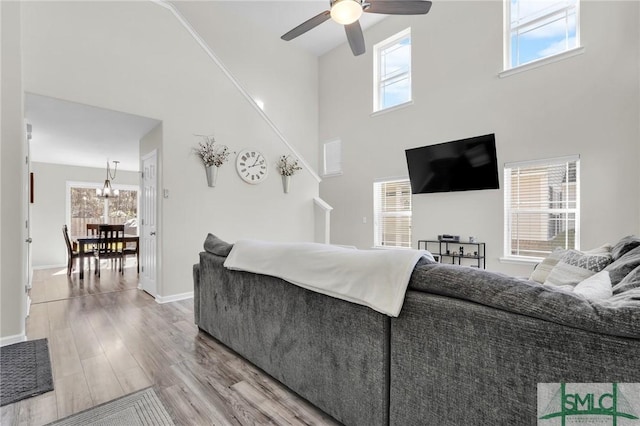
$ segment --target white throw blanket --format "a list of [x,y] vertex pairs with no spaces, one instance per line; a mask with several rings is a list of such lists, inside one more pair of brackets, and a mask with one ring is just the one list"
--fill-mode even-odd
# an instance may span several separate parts
[[432,254],[427,251],[398,249],[392,250],[361,250],[316,243],[283,243],[252,240],[239,240],[234,245],[224,264],[228,269],[245,271],[278,277],[301,287],[327,295],[363,305],[390,316],[398,316],[413,269],[421,256],[433,260]]

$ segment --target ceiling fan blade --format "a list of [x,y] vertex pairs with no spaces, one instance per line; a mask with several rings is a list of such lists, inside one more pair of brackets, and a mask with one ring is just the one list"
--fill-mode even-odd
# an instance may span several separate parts
[[431,7],[432,3],[431,1],[423,0],[369,0],[370,5],[364,7],[364,12],[395,15],[411,15],[424,14],[428,13]]
[[319,25],[329,19],[330,19],[330,11],[327,10],[313,17],[294,28],[285,34],[281,36],[282,40],[289,41],[303,34]]
[[345,30],[349,44],[354,55],[354,56],[358,56],[366,52],[363,33],[360,25],[359,21],[356,21],[351,24],[345,25]]

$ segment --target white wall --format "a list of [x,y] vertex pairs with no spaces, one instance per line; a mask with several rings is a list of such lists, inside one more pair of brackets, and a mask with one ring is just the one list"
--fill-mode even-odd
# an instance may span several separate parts
[[[321,197],[334,207],[332,214],[332,242],[368,247],[373,244],[372,211],[372,183],[375,178],[407,175],[404,149],[495,132],[499,163],[577,154],[581,154],[582,198],[582,248],[590,248],[639,231],[640,199],[638,159],[640,154],[638,57],[640,40],[638,28],[638,2],[589,1],[581,3],[581,31],[585,54],[501,79],[497,76],[502,67],[502,2],[494,1],[436,2],[427,16],[388,18],[366,32],[367,54],[353,58],[346,45],[334,50],[320,59],[320,141],[338,137],[342,140],[344,175],[321,182]],[[503,248],[503,193],[501,189],[458,193],[422,194],[413,196],[413,240],[434,238],[441,233],[472,235],[488,243],[488,269],[526,275],[532,268],[499,263]],[[414,106],[372,117],[372,45],[408,27],[412,28]]]
[[[230,241],[245,237],[281,240],[313,240],[313,197],[318,195],[318,182],[307,171],[295,176],[293,193],[283,194],[279,177],[274,167],[276,159],[288,151],[254,109],[204,53],[168,10],[150,2],[24,2],[23,7],[24,61],[24,90],[34,93],[154,118],[162,121],[162,185],[171,195],[162,202],[162,228],[158,235],[162,249],[162,285],[158,290],[163,297],[192,291],[191,265],[196,262],[207,232],[213,232]],[[315,138],[297,138],[301,134],[316,134],[318,118],[300,109],[291,111],[287,104],[317,105],[316,82],[313,78],[316,59],[278,43],[279,39],[263,35],[257,27],[239,31],[245,22],[230,19],[221,8],[205,23],[221,32],[221,37],[206,40],[214,50],[223,50],[230,39],[237,47],[234,54],[245,60],[261,49],[269,52],[269,61],[259,62],[237,60],[230,69],[250,80],[243,85],[253,89],[289,86],[288,97],[264,97],[268,109],[288,111],[287,121],[298,123],[291,131],[291,142],[303,152],[315,150]],[[233,160],[221,168],[216,188],[207,188],[204,169],[192,151],[198,140],[193,134],[211,134],[236,152],[248,146],[260,149],[270,161],[270,177],[257,187],[243,183],[236,174]],[[272,67],[298,69],[299,75],[271,73],[243,72],[246,67],[268,69]],[[208,7],[217,8],[217,1],[184,6],[190,10]]]
[[18,2],[0,2],[0,80],[1,84],[0,111],[0,225],[1,232],[0,245],[0,346],[22,340],[25,336],[25,295],[24,290],[26,283],[23,264],[24,230],[24,210],[23,189],[25,181],[22,168],[24,163],[23,146],[25,135],[23,117],[24,113],[21,72],[21,61],[20,6]]
[[[34,175],[34,202],[31,206],[32,232],[32,267],[37,268],[56,266],[66,266],[67,257],[65,245],[62,234],[62,227],[65,223],[69,226],[67,215],[67,182],[81,182],[102,184],[105,178],[105,169],[61,165],[35,162],[31,164]],[[117,170],[116,179],[111,182],[115,185],[139,185],[139,173],[130,171]]]
[[173,4],[195,29],[210,45],[221,60],[233,73],[250,95],[265,102],[264,110],[301,154],[317,170],[318,103],[317,98],[318,72],[318,61],[316,57],[285,42],[272,34],[262,34],[259,28],[247,22],[245,17],[234,9],[234,1],[215,1],[215,7],[211,7],[211,2],[195,1],[174,1]]

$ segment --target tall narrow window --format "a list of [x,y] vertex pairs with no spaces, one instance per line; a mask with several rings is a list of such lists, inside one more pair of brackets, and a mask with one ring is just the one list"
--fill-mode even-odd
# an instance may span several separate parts
[[580,46],[579,33],[579,0],[505,0],[506,17],[505,46],[505,70],[534,61],[552,56]]
[[542,259],[558,247],[566,249],[579,249],[580,213],[579,203],[580,187],[579,156],[574,156],[555,159],[505,164],[504,174],[505,188],[504,196],[505,214],[505,257]]
[[411,78],[411,38],[410,27],[401,32],[379,43],[374,46],[374,111],[379,111],[412,101]]
[[384,180],[375,182],[373,186],[374,190],[374,245],[378,247],[411,247],[411,220],[412,215],[411,194],[411,187],[408,179],[397,179],[395,180]]

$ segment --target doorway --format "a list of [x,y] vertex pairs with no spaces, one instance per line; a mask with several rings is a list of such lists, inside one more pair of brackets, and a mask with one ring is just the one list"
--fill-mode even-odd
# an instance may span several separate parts
[[[40,277],[37,271],[57,268],[63,281],[67,281],[66,270],[67,257],[65,244],[61,231],[64,224],[71,229],[74,218],[80,217],[77,213],[68,211],[68,183],[80,182],[101,185],[105,180],[105,165],[111,160],[119,160],[119,165],[114,184],[122,190],[131,190],[131,203],[126,203],[124,199],[113,200],[92,217],[91,221],[103,223],[109,222],[118,223],[123,222],[134,236],[139,229],[136,218],[130,217],[128,204],[136,204],[133,189],[140,192],[140,148],[141,140],[161,122],[155,119],[30,93],[25,93],[25,117],[33,126],[33,136],[31,140],[31,171],[35,176],[35,202],[30,205],[32,248],[32,257],[35,286]],[[90,274],[85,274],[85,282],[80,281],[76,270],[70,278],[67,288],[76,288],[80,285],[89,286],[87,279]],[[81,223],[73,229],[77,236],[86,235]],[[113,290],[131,285],[128,278],[126,283],[113,283]],[[139,285],[135,265],[131,279]],[[65,297],[61,290],[52,297]]]

